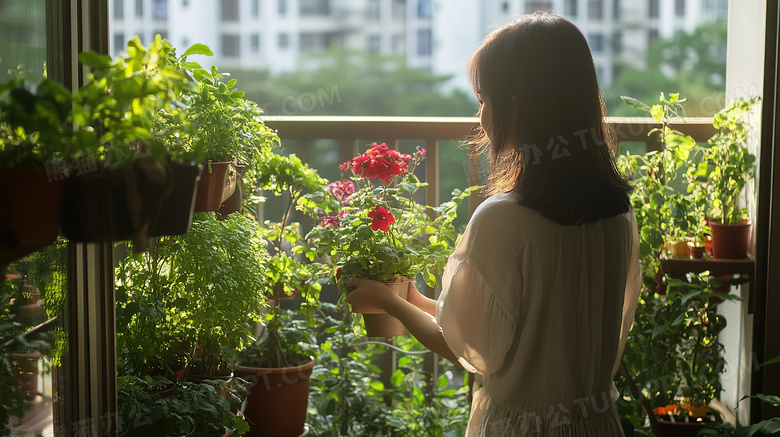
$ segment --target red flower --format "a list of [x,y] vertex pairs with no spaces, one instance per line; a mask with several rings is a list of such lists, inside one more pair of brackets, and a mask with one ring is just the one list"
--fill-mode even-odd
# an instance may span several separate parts
[[377,178],[381,179],[383,183],[387,183],[396,175],[402,175],[409,171],[408,162],[412,161],[412,156],[391,149],[384,143],[381,144],[373,143],[372,148],[361,155],[356,157],[350,162],[344,163],[339,168],[343,170],[351,167],[351,171],[358,176],[366,178]]
[[395,222],[395,219],[391,213],[387,210],[381,207],[376,206],[373,211],[368,213],[368,217],[372,218],[371,229],[375,231],[380,230],[384,232],[389,232],[389,225]]
[[338,200],[343,204],[347,202],[349,198],[354,192],[354,184],[350,181],[337,181],[328,185],[327,190],[331,196]]
[[327,216],[322,218],[320,225],[324,227],[335,228],[339,226],[340,222],[339,217],[333,216]]

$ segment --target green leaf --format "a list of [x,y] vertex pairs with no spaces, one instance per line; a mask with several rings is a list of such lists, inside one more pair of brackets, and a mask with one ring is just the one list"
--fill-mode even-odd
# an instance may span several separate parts
[[657,121],[662,121],[665,113],[663,106],[661,105],[656,104],[651,107],[650,112],[653,118]]
[[385,388],[383,383],[379,381],[371,381],[369,385],[370,385],[371,388],[377,391],[384,391],[384,387]]
[[620,96],[621,99],[627,104],[637,109],[644,110],[642,111],[650,112],[650,106],[634,98],[626,96]]
[[187,56],[196,54],[209,56],[213,56],[212,50],[207,46],[203,44],[197,43],[191,46],[185,51],[184,56]]
[[83,52],[78,55],[79,62],[94,69],[105,69],[110,67],[111,63],[111,59],[109,56],[90,51],[86,52]]
[[765,366],[777,363],[780,363],[780,355],[777,356],[761,364],[760,366]]

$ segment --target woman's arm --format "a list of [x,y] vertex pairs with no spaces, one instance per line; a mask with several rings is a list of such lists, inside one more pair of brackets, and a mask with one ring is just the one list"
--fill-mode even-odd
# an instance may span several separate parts
[[454,363],[458,364],[458,360],[445,341],[440,328],[435,319],[435,301],[420,294],[416,289],[409,291],[415,301],[421,305],[420,307],[396,295],[390,288],[379,282],[365,279],[353,278],[350,285],[357,287],[348,294],[346,299],[348,303],[364,309],[374,309],[383,311],[401,321],[415,338],[432,351],[446,358]]
[[422,310],[430,315],[435,317],[436,313],[436,300],[429,298],[418,291],[414,282],[411,282],[409,288],[407,299],[410,303]]

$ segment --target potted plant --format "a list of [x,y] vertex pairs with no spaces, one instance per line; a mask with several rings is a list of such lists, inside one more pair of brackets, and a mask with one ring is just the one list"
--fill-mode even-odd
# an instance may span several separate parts
[[0,241],[3,247],[0,272],[10,262],[55,241],[59,228],[64,192],[64,175],[58,174],[57,162],[66,156],[68,147],[68,117],[72,97],[69,91],[56,82],[44,80],[34,86],[26,82],[21,75],[0,86],[0,201],[4,206],[0,211]]
[[[148,48],[144,48],[136,37],[130,41],[124,54],[114,62],[106,56],[91,52],[80,53],[79,60],[91,70],[89,82],[74,93],[71,119],[77,128],[73,133],[73,160],[69,165],[79,169],[75,176],[68,179],[66,202],[69,206],[63,219],[63,233],[70,239],[76,241],[112,241],[132,238],[136,250],[144,250],[150,236],[159,235],[155,228],[162,207],[173,191],[176,183],[170,161],[191,162],[191,166],[196,167],[197,154],[182,150],[165,149],[154,137],[154,122],[157,112],[175,104],[177,93],[191,85],[186,76],[169,62],[170,45],[158,36]],[[189,175],[189,181],[193,188],[199,173],[193,170]],[[187,219],[191,213],[190,203],[182,213]]]
[[[452,200],[437,207],[424,206],[414,200],[415,193],[426,184],[419,181],[414,174],[414,168],[424,159],[425,151],[419,148],[412,156],[390,149],[386,144],[373,143],[366,152],[341,165],[340,169],[351,175],[348,179],[334,182],[328,186],[328,192],[341,204],[337,214],[324,216],[309,236],[318,242],[320,254],[333,257],[334,275],[342,289],[346,289],[346,278],[351,276],[382,281],[405,299],[409,282],[421,273],[425,282],[432,287],[436,285],[452,247],[455,231],[452,225],[457,205],[476,188],[454,192]],[[386,314],[362,314],[368,335],[386,337],[406,334],[406,328],[395,319]],[[361,313],[362,308],[353,308],[354,312]]]
[[[255,327],[256,340],[239,352],[235,360],[234,373],[251,382],[244,413],[250,425],[250,435],[272,435],[282,437],[296,437],[304,433],[309,391],[309,379],[316,361],[316,339],[314,335],[314,314],[319,308],[320,281],[327,277],[327,267],[315,260],[316,248],[303,238],[300,224],[292,221],[292,215],[297,210],[308,216],[316,216],[313,198],[309,193],[321,193],[327,183],[294,155],[286,156],[271,154],[263,164],[258,182],[263,189],[286,201],[280,221],[267,220],[257,230],[259,236],[264,242],[270,255],[261,259],[265,271],[263,292],[269,305],[260,321]],[[300,295],[295,311],[282,309],[282,300],[294,295]]]
[[756,157],[747,150],[748,126],[744,119],[745,114],[759,101],[758,96],[748,99],[738,99],[715,115],[713,119],[713,126],[719,131],[709,141],[710,146],[706,152],[704,162],[700,164],[696,175],[705,179],[703,183],[715,196],[713,207],[717,214],[709,221],[713,237],[713,257],[718,258],[733,258],[737,259],[746,257],[750,226],[746,218],[746,211],[738,206],[737,199],[749,181],[754,180]]
[[182,142],[202,155],[205,162],[205,170],[198,188],[195,211],[219,211],[222,204],[237,192],[238,202],[231,202],[240,207],[243,200],[239,174],[245,171],[245,179],[252,183],[258,175],[258,169],[268,155],[273,145],[279,141],[275,133],[262,122],[262,109],[253,102],[244,99],[244,92],[235,89],[236,79],[225,80],[230,74],[220,73],[215,66],[209,70],[202,68],[198,63],[188,60],[188,56],[195,54],[211,56],[211,51],[206,45],[196,44],[191,47],[179,58],[174,57],[176,68],[194,79],[196,86],[192,89],[183,88],[180,99],[185,108],[183,115],[188,122],[173,135],[167,135],[163,140],[168,143]]

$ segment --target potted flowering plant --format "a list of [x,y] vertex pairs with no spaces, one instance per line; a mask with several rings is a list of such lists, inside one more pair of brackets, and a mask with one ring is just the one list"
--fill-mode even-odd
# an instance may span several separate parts
[[[451,200],[437,207],[422,205],[415,200],[415,193],[427,184],[419,181],[413,170],[425,158],[425,150],[419,148],[412,155],[401,153],[384,144],[373,143],[367,151],[340,166],[347,178],[328,184],[328,193],[339,202],[339,207],[330,214],[323,214],[320,224],[308,235],[319,247],[319,255],[329,255],[333,261],[334,277],[342,289],[347,289],[346,277],[359,277],[385,282],[405,298],[409,283],[420,273],[428,286],[435,287],[440,278],[440,274],[453,247],[456,233],[452,223],[456,216],[456,208],[476,187],[463,191],[455,190]],[[406,330],[398,321],[385,314],[364,314],[364,322],[370,336],[390,336],[406,334]],[[360,308],[352,308],[356,312],[362,312]]]

